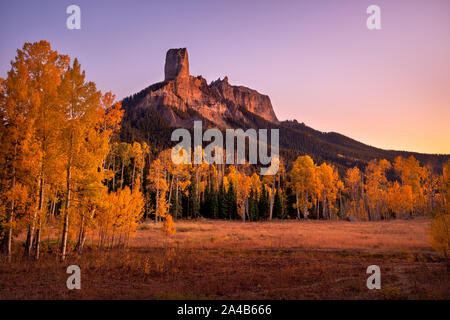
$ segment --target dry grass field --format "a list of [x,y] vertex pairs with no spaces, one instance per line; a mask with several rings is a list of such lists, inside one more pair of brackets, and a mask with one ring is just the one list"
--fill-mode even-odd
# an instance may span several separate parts
[[[130,248],[98,251],[88,246],[82,256],[71,254],[65,263],[60,263],[52,252],[57,249],[55,239],[44,239],[42,259],[36,262],[23,259],[18,251],[11,265],[0,263],[0,299],[450,299],[450,276],[443,261],[429,247],[427,231],[428,219],[416,219],[377,222],[305,221],[254,222],[250,223],[206,220],[176,222],[177,233],[168,239],[160,230],[160,226],[152,222],[142,223]],[[66,267],[72,264],[80,265],[82,289],[69,291],[66,286]],[[370,265],[378,265],[381,269],[382,290],[368,290],[366,286],[366,268]],[[16,244],[16,250],[23,249]]]

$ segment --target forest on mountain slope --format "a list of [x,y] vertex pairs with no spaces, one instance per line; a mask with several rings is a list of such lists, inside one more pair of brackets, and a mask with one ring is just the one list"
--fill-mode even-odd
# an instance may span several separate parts
[[[283,121],[278,124],[269,121],[247,110],[241,106],[240,110],[246,118],[240,120],[232,119],[227,119],[230,124],[230,128],[252,129],[280,129],[280,155],[287,163],[291,163],[300,155],[309,155],[316,163],[329,162],[336,166],[342,175],[346,169],[356,166],[363,170],[371,159],[386,159],[392,162],[398,156],[406,158],[412,156],[419,160],[422,165],[429,165],[436,173],[442,172],[443,164],[450,159],[450,155],[427,154],[412,152],[379,149],[362,143],[335,132],[321,132],[295,120],[289,120]],[[194,120],[203,120],[203,127],[215,127],[216,125],[193,109],[183,112],[174,107],[160,106],[153,106],[146,108],[136,108],[150,91],[159,89],[165,82],[161,82],[153,85],[121,101],[125,112],[122,124],[121,135],[122,141],[130,143],[134,141],[144,141],[154,149],[160,151],[175,145],[170,139],[171,134],[174,129],[166,118],[159,112],[159,108],[169,108],[180,118],[191,124],[185,128],[192,130],[192,124]]]

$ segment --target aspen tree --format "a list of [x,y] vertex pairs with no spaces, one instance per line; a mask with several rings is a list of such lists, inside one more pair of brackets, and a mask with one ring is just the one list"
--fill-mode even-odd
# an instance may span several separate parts
[[309,197],[314,191],[316,187],[316,170],[315,165],[312,159],[308,156],[300,156],[294,161],[292,169],[290,173],[291,184],[295,192],[296,202],[295,206],[297,210],[297,216],[300,220],[300,208],[304,209],[302,210],[303,218],[307,219],[308,217]]
[[[60,145],[62,149],[62,157],[66,172],[65,177],[66,181],[65,186],[65,197],[63,213],[63,224],[61,248],[60,252],[61,260],[65,259],[67,247],[72,196],[76,182],[80,177],[80,172],[86,159],[90,153],[98,151],[88,148],[86,144],[99,133],[99,126],[103,120],[100,111],[100,101],[101,93],[97,91],[94,83],[85,81],[85,72],[81,70],[81,66],[76,58],[73,64],[64,75],[59,90],[60,103],[64,109],[65,119],[65,123],[60,136]],[[101,164],[95,167],[100,167]]]

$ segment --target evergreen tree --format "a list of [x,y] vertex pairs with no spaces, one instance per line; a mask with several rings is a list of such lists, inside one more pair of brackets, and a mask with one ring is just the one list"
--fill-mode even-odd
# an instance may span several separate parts
[[280,191],[278,190],[277,189],[274,200],[273,217],[282,219],[281,218],[283,217],[283,211]]
[[250,193],[249,202],[249,215],[251,220],[259,220],[259,215],[258,200],[258,196],[257,191],[252,189]]
[[261,194],[258,205],[259,215],[261,219],[267,219],[269,215],[269,213],[270,207],[267,193],[264,189],[261,193]]
[[238,218],[238,214],[237,210],[238,210],[237,206],[237,202],[235,189],[232,182],[230,180],[230,182],[227,194],[227,200],[228,214],[228,218],[231,220]]
[[294,218],[297,216],[296,205],[296,198],[295,194],[292,189],[292,188],[288,187],[286,191],[286,216],[288,216],[290,218]]
[[210,217],[215,219],[219,218],[219,214],[218,199],[218,195],[216,191],[214,190],[213,189],[211,193],[210,191],[210,208],[211,212],[210,213]]
[[218,217],[221,219],[225,219],[229,217],[228,208],[227,194],[223,185],[222,183],[219,188],[218,195]]
[[195,175],[192,175],[191,182],[189,188],[188,198],[187,205],[187,217],[192,218],[196,218],[199,214],[199,203],[196,199],[196,191],[197,193],[196,186],[197,184]]
[[210,197],[208,188],[205,189],[204,199],[200,201],[200,216],[207,218],[209,218],[211,208],[210,205]]
[[208,187],[208,188],[205,189],[204,199],[201,203],[200,210],[201,217],[202,216],[206,218],[218,218],[218,208],[217,193],[213,190]]

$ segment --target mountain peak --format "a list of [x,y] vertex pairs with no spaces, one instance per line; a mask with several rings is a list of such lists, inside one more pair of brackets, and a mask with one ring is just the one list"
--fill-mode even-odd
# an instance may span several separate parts
[[165,73],[165,81],[174,80],[180,78],[189,78],[189,62],[188,53],[186,48],[179,48],[177,49],[172,49],[168,50],[166,54],[165,67],[164,69]]
[[206,80],[200,76],[195,77],[189,74],[189,63],[188,52],[186,48],[168,49],[164,66],[165,78],[163,82],[151,86],[137,94],[134,104],[137,109],[150,109],[155,110],[160,114],[173,126],[185,126],[192,122],[191,117],[185,118],[192,110],[202,117],[221,128],[231,127],[238,121],[250,124],[251,120],[244,111],[248,111],[273,123],[279,123],[275,114],[269,97],[259,93],[255,90],[242,86],[234,86],[229,83],[226,75],[223,80],[219,79],[208,84]]

